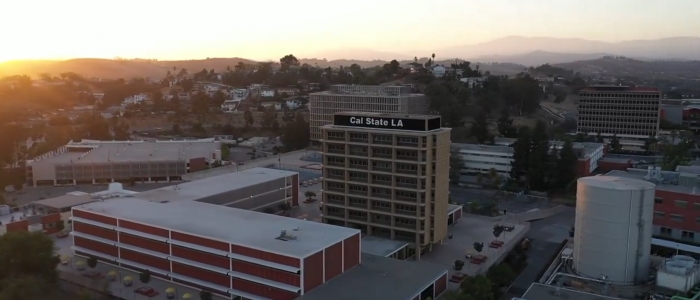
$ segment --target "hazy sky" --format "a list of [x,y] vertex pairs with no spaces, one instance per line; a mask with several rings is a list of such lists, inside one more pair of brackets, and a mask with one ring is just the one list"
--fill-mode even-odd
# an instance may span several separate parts
[[0,61],[15,59],[98,57],[180,59],[235,56],[261,60],[278,58],[290,52],[300,58],[326,54],[331,50],[346,48],[364,48],[410,55],[417,50],[431,52],[446,47],[483,42],[511,35],[565,37],[573,37],[611,41],[679,36],[700,36],[700,0],[435,0],[429,1],[407,0],[358,0],[338,1],[316,0],[221,0],[172,1],[158,0],[120,0],[116,1],[94,0],[4,0],[0,5]]

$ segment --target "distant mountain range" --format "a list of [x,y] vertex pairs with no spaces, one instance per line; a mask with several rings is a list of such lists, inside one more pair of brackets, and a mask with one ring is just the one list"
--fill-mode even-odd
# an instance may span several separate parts
[[487,61],[510,62],[528,65],[537,65],[545,63],[556,63],[597,58],[606,55],[624,56],[633,58],[651,60],[700,60],[700,37],[675,37],[651,40],[634,40],[614,43],[574,38],[560,38],[511,36],[483,43],[447,48],[435,51],[436,56],[444,58],[464,58],[476,61]]

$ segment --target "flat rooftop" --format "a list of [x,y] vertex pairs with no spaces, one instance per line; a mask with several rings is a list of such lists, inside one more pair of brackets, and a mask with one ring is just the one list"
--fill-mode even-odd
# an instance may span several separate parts
[[[297,219],[216,205],[187,201],[180,201],[168,203],[162,203],[143,201],[138,193],[134,198],[125,198],[89,203],[78,208],[90,211],[140,223],[157,226],[195,235],[220,240],[261,250],[299,258],[306,257],[356,234],[360,234],[359,230]],[[280,234],[282,230],[286,230],[287,234],[297,236],[296,240],[283,241],[276,239]]]
[[233,173],[229,173],[221,175],[178,184],[139,193],[137,198],[152,202],[161,202],[166,201],[171,202],[188,201],[192,201],[205,198],[240,189],[261,183],[291,176],[298,173],[284,170],[257,167]]
[[444,266],[423,261],[405,261],[368,254],[363,253],[361,264],[345,272],[321,286],[302,296],[297,300],[326,300],[330,299],[337,300],[376,299],[389,300],[402,300],[411,299],[420,293],[442,275],[448,273]]
[[383,257],[387,257],[395,253],[410,244],[409,243],[372,236],[367,235],[362,238],[361,243],[361,249],[362,253],[364,253]]
[[514,149],[508,146],[486,145],[479,144],[457,143],[452,143],[452,147],[456,149],[461,150],[477,152],[493,152],[497,153],[510,154],[514,153]]
[[67,194],[51,198],[39,200],[31,204],[44,206],[55,209],[67,208],[79,205],[81,205],[93,202],[97,200],[88,194],[76,195],[78,194]]
[[526,300],[559,300],[563,299],[572,300],[622,300],[624,299],[595,294],[563,288],[559,289],[560,296],[555,296],[556,286],[550,286],[537,283],[533,283],[523,296],[522,298]]
[[[604,175],[607,176],[613,176],[627,178],[636,179],[646,181],[644,178],[647,174],[647,170],[636,170],[632,169],[627,171],[614,170],[609,172]],[[670,184],[658,183],[648,181],[651,183],[656,185],[655,189],[665,191],[680,193],[685,193],[689,194],[693,192],[693,187],[689,186]]]
[[74,152],[68,151],[54,156],[41,159],[32,163],[66,164],[73,163],[117,163],[119,162],[130,163],[156,161],[181,161],[199,157],[210,158],[216,150],[220,150],[220,143],[212,141],[170,141],[148,142],[138,141],[128,142],[123,142],[85,143],[85,145],[75,144],[70,144],[66,146],[69,148],[94,148],[88,152]]

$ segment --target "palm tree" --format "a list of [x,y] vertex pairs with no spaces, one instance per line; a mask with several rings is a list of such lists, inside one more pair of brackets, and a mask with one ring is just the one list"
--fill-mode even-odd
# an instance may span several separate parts
[[435,60],[435,55],[433,52],[432,57],[433,63]]

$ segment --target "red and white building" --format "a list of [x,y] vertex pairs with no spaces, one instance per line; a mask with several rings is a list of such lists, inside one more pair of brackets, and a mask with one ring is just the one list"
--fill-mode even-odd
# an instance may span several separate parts
[[150,202],[135,198],[125,198],[112,201],[97,202],[73,208],[73,249],[76,255],[95,257],[106,263],[134,270],[148,270],[156,277],[226,296],[239,296],[249,299],[294,299],[319,286],[360,263],[361,258],[359,230],[324,224],[193,201],[181,201],[169,203]]

